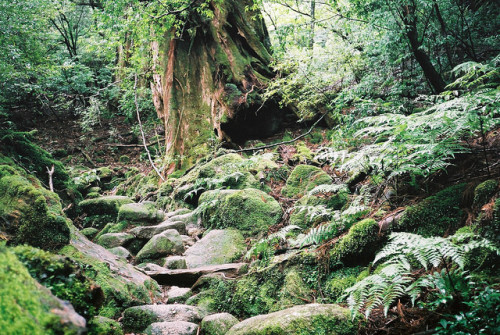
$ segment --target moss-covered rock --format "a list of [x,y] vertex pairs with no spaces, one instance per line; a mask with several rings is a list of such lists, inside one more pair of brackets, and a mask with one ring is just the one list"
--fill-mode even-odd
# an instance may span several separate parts
[[446,233],[450,234],[459,228],[463,214],[460,205],[462,198],[462,194],[465,188],[465,184],[458,184],[445,189],[437,193],[433,196],[427,198],[416,205],[408,207],[394,229],[396,231],[402,231],[414,233],[427,237],[434,236],[442,236]]
[[380,247],[384,237],[379,234],[379,227],[377,222],[372,219],[366,219],[357,223],[350,228],[347,234],[341,237],[330,252],[330,260],[332,265],[341,264],[349,266],[357,265],[369,262],[373,257],[376,250]]
[[130,234],[126,233],[108,233],[100,236],[97,240],[97,244],[98,244],[108,249],[109,249],[126,245],[128,241],[129,243],[133,238],[134,240],[134,236]]
[[328,277],[324,285],[322,290],[325,297],[327,301],[333,303],[338,302],[346,289],[354,285],[359,279],[358,277],[363,270],[363,267],[355,267],[351,268],[347,267],[332,272]]
[[119,209],[122,205],[132,203],[130,198],[123,196],[104,196],[96,198],[87,199],[79,203],[80,210],[88,216],[84,220],[84,227],[92,227],[102,229],[107,224],[111,222],[116,222]]
[[89,215],[112,215],[116,219],[118,215],[120,207],[126,204],[134,203],[129,197],[123,196],[104,196],[95,199],[91,199],[85,200],[79,203],[80,209],[85,213]]
[[474,200],[473,205],[477,207],[481,207],[483,205],[494,195],[498,188],[499,183],[498,180],[492,179],[483,182],[476,187],[474,191]]
[[118,213],[118,220],[137,224],[158,223],[162,221],[165,217],[165,213],[157,209],[155,203],[151,202],[145,202],[141,203],[132,203],[126,204],[121,206]]
[[99,230],[95,228],[89,227],[90,228],[85,228],[80,231],[83,235],[89,239],[93,239],[99,232]]
[[64,215],[59,197],[54,193],[47,190],[42,187],[37,179],[28,177],[24,172],[7,165],[0,165],[0,215],[5,222],[2,227],[5,227],[3,232],[12,243],[19,244],[25,243],[48,250],[60,248],[68,243],[70,238],[69,221]]
[[277,335],[313,335],[320,334],[341,335],[339,334],[347,335],[356,334],[358,330],[358,322],[352,321],[349,310],[338,305],[334,305],[308,304],[310,305],[297,306],[281,311],[265,315],[260,315],[243,321],[237,324],[230,329],[227,335],[266,335],[270,334]]
[[[24,132],[16,132],[8,130],[0,130],[2,141],[0,145],[0,164],[5,164],[13,166],[20,164],[24,171],[31,171],[35,177],[46,185],[50,184],[48,179],[47,168],[54,166],[53,180],[54,188],[60,197],[66,201],[78,201],[82,198],[73,181],[70,177],[63,164],[52,157],[51,154],[44,150],[33,142],[33,134]],[[11,159],[7,157],[15,158],[16,163]]]
[[202,320],[201,327],[201,331],[206,335],[225,335],[229,330],[232,327],[239,322],[237,318],[232,315],[228,313],[218,313],[211,315],[207,316]]
[[102,291],[98,285],[91,279],[82,274],[82,265],[68,258],[53,254],[49,252],[25,245],[21,246],[17,246],[11,250],[28,270],[31,276],[44,286],[50,288],[52,294],[61,299],[70,302],[78,313],[87,318],[94,316],[102,303]]
[[260,190],[254,189],[245,189],[243,190],[216,190],[203,193],[199,201],[201,205],[207,205],[203,218],[203,225],[208,228],[236,228],[242,232],[246,237],[267,231],[269,227],[279,222],[282,212],[280,205],[276,200]]
[[136,255],[136,262],[139,263],[152,259],[156,259],[170,255],[175,255],[181,254],[184,250],[182,239],[177,230],[169,229],[155,236],[150,240],[146,244]]
[[91,279],[102,289],[103,295],[103,305],[99,310],[99,315],[107,317],[114,318],[118,317],[123,309],[137,305],[151,303],[153,297],[159,296],[159,287],[150,277],[139,271],[129,264],[123,259],[118,257],[102,247],[89,241],[75,229],[72,233],[72,237],[70,245],[63,248],[59,253],[70,258],[77,263],[82,265],[83,273],[86,277]]
[[123,331],[121,327],[120,323],[112,319],[101,316],[96,316],[89,321],[88,328],[89,329],[88,334],[91,335],[123,335]]
[[231,263],[241,257],[246,250],[246,245],[243,236],[239,231],[232,229],[225,230],[212,230],[199,241],[189,248],[185,253],[185,258],[184,258],[188,268],[194,268],[206,265],[211,265]]
[[171,322],[182,321],[198,323],[205,317],[205,313],[196,307],[179,304],[175,304],[173,305],[148,305],[133,307],[126,309],[123,316],[123,324],[126,330],[131,331],[142,331],[154,322]]
[[1,333],[6,335],[23,334],[43,335],[48,334],[75,334],[83,331],[85,327],[85,320],[75,312],[71,306],[66,305],[61,301],[53,296],[49,291],[37,283],[30,275],[28,271],[12,252],[11,252],[1,243],[0,248],[0,327]]
[[282,190],[282,195],[289,197],[298,197],[313,189],[315,187],[322,184],[330,184],[332,181],[331,177],[322,170],[320,168],[308,165],[297,165],[293,170],[288,178],[286,182],[286,186]]

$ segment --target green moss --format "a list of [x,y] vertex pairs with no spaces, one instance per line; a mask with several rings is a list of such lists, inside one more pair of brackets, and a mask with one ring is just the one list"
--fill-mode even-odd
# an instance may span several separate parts
[[89,227],[102,228],[106,224],[110,222],[114,222],[117,220],[119,209],[122,205],[134,202],[130,198],[123,196],[105,196],[97,198],[85,200],[79,203],[79,208],[89,216],[84,219],[84,226]]
[[352,286],[358,281],[358,277],[364,269],[361,267],[354,267],[352,268],[342,268],[338,270],[331,273],[330,274],[327,279],[323,289],[323,292],[326,298],[326,301],[330,303],[339,302],[340,298],[344,293],[344,291]]
[[102,316],[97,316],[90,320],[88,324],[88,335],[123,335],[123,331],[120,324],[116,321]]
[[297,153],[293,155],[292,159],[296,162],[303,163],[303,164],[313,160],[314,156],[314,155],[307,145],[303,142],[298,142],[295,146]]
[[52,294],[59,298],[70,302],[78,313],[87,318],[93,316],[99,307],[99,301],[94,299],[96,292],[93,287],[94,283],[83,276],[82,276],[80,267],[66,258],[52,254],[46,251],[27,246],[18,246],[12,249],[12,250],[28,270],[31,276],[44,286],[51,289]]
[[270,226],[279,222],[282,212],[280,205],[276,200],[260,190],[252,189],[245,189],[243,190],[234,190],[210,191],[203,193],[199,200],[200,205],[201,203],[213,204],[205,211],[203,223],[207,228],[228,228],[232,227],[241,230],[244,236],[254,235],[262,232],[266,232]]
[[331,264],[357,265],[370,261],[378,247],[380,247],[382,238],[379,234],[379,227],[377,222],[372,219],[365,219],[352,226],[347,234],[341,237],[339,241],[334,246],[330,253]]
[[[106,225],[95,237],[96,240],[101,236],[108,233],[118,233],[123,232],[130,226],[128,222],[122,221],[118,222],[111,222],[107,224]],[[93,229],[91,228],[86,228],[89,229]]]
[[149,325],[157,321],[157,316],[152,311],[144,309],[136,308],[130,308],[124,311],[123,324],[124,328],[127,332],[134,331],[138,332],[142,331]]
[[2,244],[0,244],[0,329],[3,334],[7,335],[28,334],[33,335],[56,334],[57,330],[61,331],[61,326],[57,327],[58,319],[56,316],[50,313],[50,306],[44,304],[44,292],[40,291],[35,281],[30,275],[28,271],[18,259]]
[[298,197],[311,190],[315,187],[319,185],[326,184],[330,184],[332,180],[324,171],[319,168],[313,166],[307,165],[297,165],[291,173],[287,180],[286,185],[282,190],[282,195],[289,197]]
[[72,246],[66,246],[59,253],[66,256],[82,265],[84,275],[101,287],[104,297],[103,307],[99,311],[99,315],[111,318],[117,318],[123,309],[140,304],[151,303],[152,294],[157,291],[157,285],[152,280],[150,284],[146,282],[142,285],[136,284],[123,278],[119,275],[113,273],[108,264],[94,258],[84,255]]
[[430,197],[424,200],[417,205],[408,207],[395,228],[396,231],[404,231],[418,234],[425,237],[436,236],[442,236],[446,233],[452,234],[460,225],[463,212],[460,208],[460,205],[465,184],[459,184],[445,189]]
[[494,194],[497,191],[499,183],[497,180],[492,179],[490,180],[485,181],[477,186],[474,191],[474,200],[473,205],[477,207],[480,207],[486,203]]
[[6,231],[13,243],[18,244],[27,243],[34,246],[46,249],[57,249],[69,242],[69,223],[62,212],[62,208],[59,197],[55,194],[41,187],[36,179],[29,180],[18,171],[11,167],[7,166],[0,166],[0,214],[8,223]]
[[[78,200],[81,199],[81,194],[76,189],[76,187],[62,163],[52,158],[50,154],[32,142],[32,135],[31,133],[0,130],[0,135],[2,138],[2,152],[1,156],[5,156],[13,158],[18,165],[22,166],[23,170],[30,171],[45,185],[49,184],[47,171],[47,167],[54,166],[53,182],[55,189],[64,200],[70,200],[71,196]],[[67,194],[72,194],[69,198]],[[3,159],[4,162],[8,161]]]
[[343,190],[329,196],[322,196],[306,195],[296,202],[294,209],[290,216],[290,224],[299,226],[303,228],[307,228],[324,221],[329,218],[322,216],[316,216],[312,218],[308,213],[307,207],[312,206],[317,206],[322,205],[329,209],[335,210],[339,210],[347,203],[349,196],[347,190]]

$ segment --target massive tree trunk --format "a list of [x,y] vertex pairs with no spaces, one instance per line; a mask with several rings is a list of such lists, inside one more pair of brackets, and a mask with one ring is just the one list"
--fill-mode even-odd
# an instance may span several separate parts
[[271,56],[269,37],[264,23],[256,11],[245,10],[252,4],[252,0],[227,0],[220,5],[211,4],[214,15],[211,21],[194,13],[189,14],[189,20],[181,32],[169,31],[160,42],[153,45],[154,62],[159,64],[152,85],[154,101],[159,117],[164,120],[166,135],[166,155],[192,157],[198,152],[203,152],[209,140],[215,137],[222,141],[238,143],[247,139],[270,135],[281,128],[285,113],[272,101],[263,102],[259,94],[273,76],[273,72],[269,67]]

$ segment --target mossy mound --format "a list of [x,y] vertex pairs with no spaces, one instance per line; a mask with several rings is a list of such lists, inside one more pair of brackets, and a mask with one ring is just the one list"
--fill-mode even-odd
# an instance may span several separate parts
[[225,335],[229,329],[233,326],[238,323],[238,319],[228,313],[219,313],[217,314],[209,315],[202,320],[201,327],[201,331],[206,335]]
[[104,196],[92,199],[87,199],[79,203],[79,207],[82,212],[88,215],[85,219],[85,226],[88,227],[103,228],[104,225],[110,222],[115,222],[117,219],[119,210],[122,205],[133,203],[133,202],[129,197],[123,196]]
[[206,265],[226,264],[236,260],[244,254],[246,250],[246,245],[243,236],[238,230],[232,229],[228,229],[226,230],[213,230],[209,232],[203,238],[188,249],[185,253],[185,258],[184,258],[188,268],[194,268]]
[[219,190],[209,191],[202,194],[199,200],[200,206],[207,206],[203,215],[203,225],[208,228],[236,228],[242,232],[244,236],[253,236],[267,231],[269,227],[279,222],[282,214],[282,210],[278,202],[273,198],[267,194],[257,189],[245,189],[243,190]]
[[144,202],[142,203],[131,203],[122,205],[119,209],[118,216],[118,221],[125,221],[139,224],[152,223],[158,223],[162,221],[165,217],[165,212],[157,210],[155,203],[151,202]]
[[299,197],[319,185],[326,184],[330,184],[332,181],[331,177],[319,168],[314,166],[308,165],[297,165],[293,170],[288,178],[286,182],[286,186],[282,190],[282,195],[289,197]]
[[82,266],[68,258],[53,254],[52,253],[25,245],[16,247],[11,249],[12,251],[28,270],[31,276],[36,279],[39,283],[51,289],[52,294],[61,299],[70,302],[78,313],[88,319],[94,315],[101,306],[102,302],[102,290],[96,285],[94,281],[83,275]]
[[33,138],[32,133],[21,132],[17,132],[6,130],[0,130],[0,134],[2,138],[0,145],[0,150],[3,154],[0,154],[0,164],[15,165],[12,160],[6,157],[10,157],[25,170],[30,171],[45,185],[49,184],[49,177],[47,173],[47,168],[54,166],[53,181],[55,191],[65,200],[77,201],[81,198],[81,194],[76,190],[76,186],[61,162],[54,159],[51,154],[32,142]]
[[97,316],[90,320],[88,327],[89,328],[88,335],[123,335],[123,331],[121,327],[120,323],[112,319],[100,316]]
[[29,177],[23,172],[7,165],[0,165],[0,216],[5,219],[2,231],[6,234],[9,241],[15,244],[21,244],[25,243],[48,250],[60,248],[68,243],[70,238],[69,221],[64,215],[59,197],[54,193],[44,189],[36,178]]
[[394,229],[396,231],[402,231],[419,234],[425,237],[438,236],[442,236],[446,233],[451,234],[460,227],[461,220],[463,215],[463,211],[460,207],[463,192],[465,188],[465,184],[458,184],[445,189],[437,193],[433,196],[427,198],[416,205],[407,208]]
[[[52,296],[49,291],[40,286],[30,275],[28,271],[12,252],[9,251],[4,245],[0,245],[0,327],[1,333],[5,335],[24,334],[36,335],[57,334],[75,334],[81,332],[85,326],[85,320],[63,305],[61,301]],[[67,318],[71,313],[74,318],[73,323],[69,322]]]
[[243,321],[237,324],[230,329],[227,335],[266,335],[270,334],[281,335],[313,335],[317,334],[344,335],[356,334],[358,330],[358,320],[351,320],[349,309],[334,305],[308,304],[310,305],[297,306],[281,311],[265,315],[260,315]]
[[476,187],[474,191],[474,200],[473,205],[477,207],[479,207],[485,204],[494,194],[497,191],[499,183],[498,180],[491,179],[483,182]]
[[384,240],[384,236],[380,235],[378,223],[372,219],[365,219],[353,225],[349,230],[348,233],[341,237],[330,252],[330,260],[332,265],[341,265],[339,264],[350,266],[368,263],[373,257],[376,251],[382,244]]

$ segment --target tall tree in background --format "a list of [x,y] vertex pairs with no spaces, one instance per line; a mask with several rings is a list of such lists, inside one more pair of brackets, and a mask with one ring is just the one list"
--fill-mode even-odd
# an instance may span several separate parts
[[156,67],[152,89],[158,116],[164,121],[166,134],[166,151],[168,155],[191,155],[193,150],[207,145],[207,141],[215,135],[218,139],[233,142],[240,142],[246,139],[261,136],[268,136],[280,128],[284,118],[284,112],[272,101],[264,102],[259,94],[274,75],[269,66],[271,59],[270,44],[266,27],[257,10],[249,10],[253,4],[253,0],[227,0],[219,2],[211,1],[205,4],[209,14],[200,14],[196,9],[197,1],[191,4],[182,26],[174,26],[157,42],[153,43],[153,50]]

